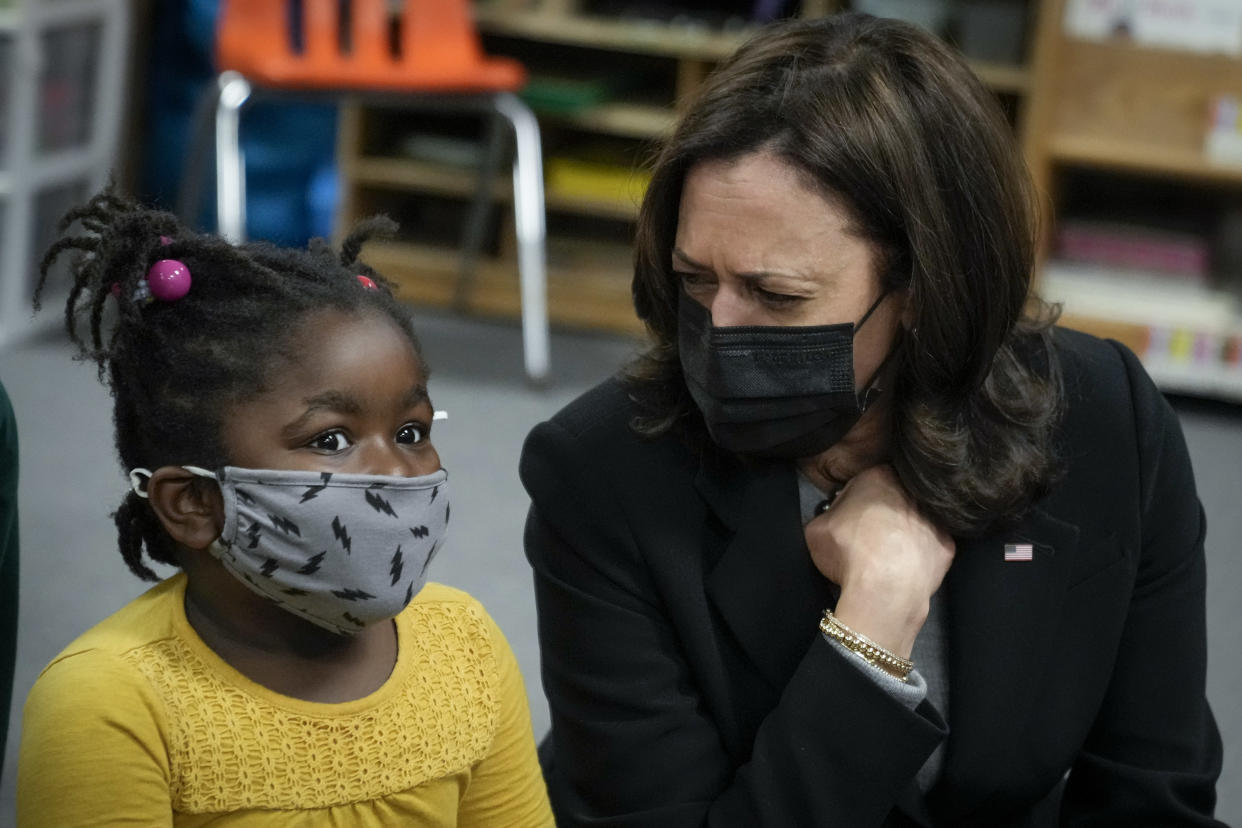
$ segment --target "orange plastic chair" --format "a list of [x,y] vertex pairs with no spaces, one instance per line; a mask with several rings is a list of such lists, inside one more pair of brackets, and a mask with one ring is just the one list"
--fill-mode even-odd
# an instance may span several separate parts
[[337,88],[384,90],[403,92],[475,92],[518,91],[526,81],[525,69],[513,60],[483,56],[467,3],[462,0],[407,0],[398,15],[399,47],[395,55],[390,47],[391,16],[387,0],[302,0],[303,50],[293,52],[288,3],[277,0],[225,0],[218,30],[217,57],[221,70],[236,70],[253,82],[273,87],[323,90]]
[[[467,0],[301,0],[301,48],[295,48],[293,0],[222,0],[217,29],[217,59],[220,72],[214,92],[218,228],[222,236],[236,242],[245,239],[245,170],[238,135],[240,112],[256,87],[266,91],[291,91],[356,96],[379,95],[385,102],[417,107],[482,110],[499,116],[512,127],[516,148],[513,167],[515,224],[517,236],[525,368],[532,381],[542,381],[548,373],[548,331],[546,301],[546,227],[539,128],[533,113],[514,93],[525,84],[526,72],[516,61],[483,55]],[[489,180],[480,188],[480,193],[490,193]],[[475,208],[475,223],[486,213]]]

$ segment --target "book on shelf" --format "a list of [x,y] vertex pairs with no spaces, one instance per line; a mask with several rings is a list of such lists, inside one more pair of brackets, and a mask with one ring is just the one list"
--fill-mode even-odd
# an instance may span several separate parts
[[1242,55],[1242,4],[1234,0],[1069,0],[1065,9],[1063,24],[1066,33],[1074,37],[1098,41],[1121,40],[1149,47],[1174,49],[1212,54]]
[[1215,332],[1231,331],[1239,325],[1238,302],[1232,293],[1188,280],[1169,277],[1162,273],[1055,260],[1046,264],[1041,275],[1040,291],[1046,300],[1064,303],[1066,312],[1081,316],[1091,316],[1138,324],[1186,327]]
[[1120,273],[1135,272],[1150,274],[1202,284],[1208,284],[1210,273],[1210,244],[1203,235],[1169,230],[1160,230],[1115,222],[1069,219],[1060,222],[1056,235],[1055,256],[1063,262],[1110,268]]
[[1099,320],[1140,328],[1143,335],[1129,342],[1154,378],[1167,390],[1219,395],[1242,400],[1242,320],[1237,299],[1232,293],[1201,283],[1169,276],[1162,272],[1128,270],[1091,264],[1055,260],[1046,264],[1041,275],[1039,292],[1046,301],[1061,303],[1064,314],[1078,320]]

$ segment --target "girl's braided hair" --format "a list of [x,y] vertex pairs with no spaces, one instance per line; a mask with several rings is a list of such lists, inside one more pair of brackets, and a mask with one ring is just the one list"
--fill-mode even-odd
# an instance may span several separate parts
[[[66,328],[82,359],[93,360],[113,397],[116,447],[123,469],[191,464],[216,469],[228,461],[220,436],[223,417],[236,404],[263,392],[280,366],[296,358],[293,336],[310,315],[329,310],[353,315],[374,313],[392,320],[422,356],[407,310],[394,299],[389,283],[357,259],[364,241],[376,233],[391,234],[396,224],[380,216],[360,223],[336,254],[324,240],[314,240],[306,250],[281,248],[265,243],[233,245],[216,236],[193,233],[170,214],[145,208],[108,187],[83,205],[66,213],[59,226],[60,237],[43,256],[35,299],[36,310],[52,264],[66,251],[79,251],[69,267],[73,282],[65,309]],[[147,501],[131,491],[114,515],[121,553],[130,570],[147,581],[158,577],[143,560],[143,549],[152,560],[177,566],[173,544]],[[183,261],[193,275],[189,293],[174,302],[146,301],[134,295],[152,263],[163,258]],[[378,289],[367,289],[356,276],[369,276]],[[107,312],[109,302],[115,302],[116,313]]]

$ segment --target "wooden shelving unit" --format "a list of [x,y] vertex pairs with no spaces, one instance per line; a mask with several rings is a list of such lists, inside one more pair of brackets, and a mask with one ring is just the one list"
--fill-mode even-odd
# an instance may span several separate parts
[[620,102],[609,102],[583,112],[550,117],[555,120],[589,131],[629,138],[650,139],[664,134],[673,126],[676,116],[674,111],[668,107]]
[[[549,249],[548,294],[556,297],[555,321],[566,326],[636,333],[638,328],[633,316],[628,279],[616,277],[627,272],[632,254],[627,245],[617,245],[610,248],[596,243],[575,247],[570,240],[553,239]],[[394,242],[368,244],[366,260],[383,273],[392,275],[400,281],[402,299],[416,304],[445,307],[454,304],[461,257],[456,247]],[[510,262],[484,259],[473,278],[474,288],[470,295],[469,310],[480,315],[517,318],[520,308],[518,292],[513,286],[514,274]]]
[[[1051,230],[1063,201],[1063,180],[1086,171],[1105,174],[1120,182],[1142,182],[1144,188],[1175,186],[1200,194],[1204,200],[1238,200],[1242,195],[1242,166],[1211,161],[1204,148],[1212,102],[1220,94],[1242,98],[1242,58],[1145,47],[1126,42],[1076,39],[1063,28],[1066,0],[1049,0],[1042,9],[1034,65],[1033,103],[1024,136],[1024,150],[1038,188],[1052,211],[1047,225]],[[1102,286],[1092,279],[1067,279],[1059,262],[1046,261],[1046,295],[1065,304],[1064,324],[1119,339],[1138,352],[1155,379],[1168,391],[1203,394],[1242,402],[1242,364],[1235,357],[1242,333],[1242,314],[1234,297],[1225,291],[1187,283],[1145,299],[1142,281]],[[1118,213],[1131,206],[1118,202]]]
[[[638,60],[659,68],[660,81],[633,94],[623,93],[588,108],[563,112],[539,112],[547,156],[574,143],[628,142],[624,163],[638,163],[652,144],[675,124],[677,103],[693,93],[717,62],[733,53],[755,30],[715,31],[699,27],[627,21],[579,13],[575,0],[544,0],[534,9],[502,0],[476,4],[475,19],[490,51],[504,53],[508,47],[535,49],[561,57],[573,73],[605,60]],[[546,196],[549,219],[549,310],[553,322],[632,333],[642,331],[633,314],[629,290],[633,253],[627,244],[638,207],[636,198],[592,198],[560,191],[550,182]],[[393,110],[374,111],[347,105],[341,130],[340,153],[344,191],[343,226],[375,210],[383,210],[414,226],[421,222],[417,211],[402,215],[412,201],[430,198],[466,203],[479,185],[472,168],[403,156],[375,134],[397,117]],[[414,302],[456,306],[480,314],[516,315],[518,298],[511,223],[506,211],[497,208],[498,238],[463,291],[458,288],[461,262],[452,237],[417,238],[372,248],[368,254],[385,273],[399,282],[404,296]],[[1015,98],[1020,121],[1033,81],[1029,66],[975,63],[978,75],[1000,94]],[[804,0],[800,14],[815,17],[848,7],[847,0]],[[513,196],[507,172],[490,185],[492,198],[502,208]],[[422,120],[409,119],[409,130],[429,128]],[[601,241],[597,232],[604,223],[614,225]]]
[[1201,151],[1173,148],[1159,148],[1131,139],[1113,139],[1091,136],[1053,135],[1048,144],[1048,153],[1055,165],[1073,165],[1111,170],[1145,177],[1185,179],[1189,184],[1216,184],[1226,186],[1242,186],[1242,167],[1214,164],[1207,161]]
[[658,23],[637,23],[582,15],[569,11],[537,11],[511,10],[500,4],[482,3],[476,6],[475,19],[482,32],[568,46],[581,46],[634,54],[646,54],[690,61],[718,62],[734,52],[751,32],[744,30],[738,32],[722,33],[691,27],[674,27]]
[[[1062,30],[1066,0],[1028,0],[1027,60],[1019,65],[973,62],[974,71],[1005,101],[1043,202],[1051,209],[1044,226],[1052,229],[1061,199],[1058,185],[1067,173],[1088,170],[1155,184],[1171,181],[1213,193],[1242,191],[1242,167],[1210,163],[1202,149],[1208,100],[1225,91],[1242,98],[1242,60],[1141,48],[1122,43],[1076,41]],[[719,31],[671,24],[630,22],[579,13],[576,0],[492,0],[476,5],[476,19],[489,51],[514,54],[538,73],[541,60],[576,76],[644,71],[642,86],[623,89],[592,106],[539,113],[547,159],[602,141],[619,164],[639,166],[654,142],[674,125],[678,103],[693,94],[716,63],[733,52],[754,30]],[[379,209],[391,213],[416,230],[401,242],[377,247],[370,254],[414,302],[448,305],[483,314],[516,315],[518,298],[513,232],[505,205],[513,198],[507,172],[491,184],[496,229],[476,273],[460,289],[456,231],[439,226],[446,205],[465,205],[479,186],[473,169],[433,159],[403,156],[386,133],[437,129],[422,117],[403,120],[391,110],[374,111],[347,106],[340,142],[346,222]],[[638,333],[628,292],[633,256],[628,244],[638,204],[632,197],[595,198],[559,191],[549,175],[549,310],[553,322]],[[1152,352],[1152,342],[1184,333],[1185,319],[1173,299],[1149,319],[1114,315],[1108,306],[1076,294],[1074,280],[1049,279],[1065,306],[1064,324],[1122,340],[1142,355],[1167,388],[1242,399],[1242,371],[1200,370]],[[803,0],[801,15],[814,16],[848,8],[849,0]],[[1242,327],[1236,320],[1202,332],[1223,339]],[[459,124],[448,131],[461,137]]]

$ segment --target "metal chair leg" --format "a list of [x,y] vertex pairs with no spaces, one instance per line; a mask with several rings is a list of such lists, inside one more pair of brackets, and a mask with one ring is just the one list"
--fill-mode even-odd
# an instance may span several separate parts
[[494,187],[507,137],[502,118],[492,107],[485,113],[484,144],[484,154],[478,169],[476,187],[463,233],[461,266],[454,292],[453,304],[456,311],[464,311],[472,288],[482,247],[488,233],[494,200]]
[[250,96],[252,87],[240,73],[228,71],[221,74],[217,80],[219,91],[215,114],[215,137],[217,212],[217,229],[220,236],[235,244],[245,241],[246,210],[245,205],[245,174],[244,157],[239,138],[240,111]]
[[534,114],[521,100],[511,93],[498,93],[493,98],[495,109],[510,122],[514,131],[516,148],[513,169],[514,204],[521,300],[523,342],[526,373],[531,382],[540,383],[546,379],[549,369],[549,335],[546,290],[546,220],[539,125]]
[[200,225],[203,186],[208,162],[214,164],[215,155],[214,142],[214,124],[220,89],[214,78],[212,83],[205,86],[196,103],[191,124],[190,138],[182,168],[182,175],[178,189],[175,213],[186,226],[196,226]]

